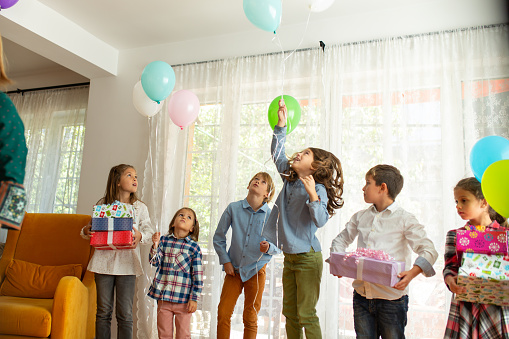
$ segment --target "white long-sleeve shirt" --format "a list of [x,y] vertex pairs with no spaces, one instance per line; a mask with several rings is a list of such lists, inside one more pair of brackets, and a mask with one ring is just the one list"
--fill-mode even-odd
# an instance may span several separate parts
[[[437,259],[438,254],[432,241],[428,238],[423,225],[419,223],[415,216],[400,207],[395,202],[379,213],[374,205],[353,215],[343,231],[332,241],[331,252],[345,252],[347,247],[358,237],[357,247],[384,251],[399,261],[405,262],[406,270],[411,270],[411,250],[419,255],[414,264],[422,269],[425,276],[433,276],[435,272],[432,266]],[[390,287],[358,280],[354,280],[353,287],[361,295],[369,299],[379,299],[394,300],[408,294],[408,287],[402,291]]]
[[139,276],[143,274],[139,248],[140,244],[151,243],[151,238],[154,232],[151,223],[147,206],[140,201],[136,201],[133,205],[134,209],[134,216],[133,225],[143,236],[136,249],[108,250],[95,250],[87,269],[92,272],[101,274],[118,275],[134,275]]

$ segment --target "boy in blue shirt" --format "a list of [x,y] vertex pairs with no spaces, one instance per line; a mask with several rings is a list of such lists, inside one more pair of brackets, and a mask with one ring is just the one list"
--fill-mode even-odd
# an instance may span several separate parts
[[[343,230],[332,242],[331,252],[345,252],[346,248],[357,238],[357,247],[384,251],[399,261],[405,262],[406,270],[398,275],[401,280],[393,287],[384,286],[355,279],[353,283],[354,291],[353,301],[354,315],[354,326],[358,338],[372,338],[395,339],[405,338],[404,331],[407,322],[408,300],[408,285],[420,272],[427,277],[433,276],[435,272],[433,266],[438,256],[433,243],[428,237],[423,225],[419,223],[415,216],[401,208],[395,200],[403,186],[403,177],[396,167],[389,165],[377,165],[369,170],[365,175],[366,183],[363,189],[365,202],[371,204],[371,206],[354,214]],[[411,250],[415,252],[418,256],[412,265],[411,261]]]
[[[214,247],[226,274],[218,308],[217,338],[221,339],[230,337],[231,318],[238,298],[244,288],[245,299],[243,315],[244,329],[244,338],[256,338],[257,332],[257,316],[261,306],[261,301],[265,284],[265,267],[272,255],[260,253],[259,245],[262,240],[261,234],[271,211],[267,204],[272,198],[274,194],[274,184],[270,175],[264,172],[259,172],[251,179],[247,188],[249,193],[246,198],[236,202],[230,203],[224,212],[218,224],[213,240]],[[231,244],[228,252],[226,248],[226,234],[231,226]]]

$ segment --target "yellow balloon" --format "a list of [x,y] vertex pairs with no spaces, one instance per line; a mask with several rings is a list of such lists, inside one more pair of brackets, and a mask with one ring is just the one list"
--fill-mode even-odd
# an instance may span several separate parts
[[490,165],[485,171],[482,177],[481,185],[484,196],[489,205],[498,213],[507,219],[509,216],[509,160],[500,160]]

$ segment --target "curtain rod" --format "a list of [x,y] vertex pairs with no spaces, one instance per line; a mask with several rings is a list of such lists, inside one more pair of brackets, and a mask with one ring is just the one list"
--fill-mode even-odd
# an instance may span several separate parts
[[61,85],[44,87],[25,89],[20,89],[4,92],[7,94],[13,94],[17,93],[17,94],[21,93],[22,95],[27,92],[40,91],[44,90],[57,89],[75,87],[90,85],[90,82],[82,82],[84,83],[80,83]]
[[[497,24],[493,24],[463,28],[453,29],[431,32],[389,37],[354,42],[342,43],[336,44],[340,46],[345,46],[371,43],[387,39],[396,39],[411,38],[425,36],[437,35],[443,33],[451,33],[455,32],[460,31],[460,32],[473,29],[483,29],[497,27],[501,27],[509,25],[509,23],[501,23]],[[222,58],[224,59],[219,59],[186,63],[172,65],[172,67],[186,66],[191,65],[195,65],[212,62],[217,62],[228,58]],[[267,53],[251,55],[247,56],[240,56],[243,57],[254,57],[267,55],[267,56],[279,54],[282,52],[270,52],[272,53]],[[295,50],[295,52],[302,52],[312,50],[317,48],[315,47],[309,47]],[[325,43],[322,41],[319,42],[319,47],[324,51],[325,47]],[[288,53],[294,50],[288,50],[283,53]]]

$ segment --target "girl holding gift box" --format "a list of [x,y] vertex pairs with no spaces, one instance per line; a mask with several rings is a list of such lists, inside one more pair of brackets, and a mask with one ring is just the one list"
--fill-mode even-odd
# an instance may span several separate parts
[[284,183],[262,235],[267,241],[260,242],[260,252],[275,254],[278,247],[284,254],[283,283],[283,314],[286,318],[286,331],[288,338],[301,338],[303,326],[307,338],[322,338],[318,315],[316,313],[316,306],[319,296],[323,264],[321,246],[315,234],[318,228],[323,227],[329,219],[343,204],[342,196],[343,190],[343,174],[340,161],[333,153],[317,148],[308,148],[292,156],[290,160],[286,159],[284,144],[286,137],[287,110],[284,101],[279,101],[278,122],[274,129],[272,144],[273,159]]
[[[136,277],[143,274],[140,256],[140,250],[136,247],[140,243],[148,243],[154,233],[152,228],[147,206],[137,198],[137,177],[135,168],[124,163],[110,168],[105,195],[97,204],[111,204],[115,203],[133,204],[134,214],[133,228],[134,232],[133,239],[134,249],[110,250],[95,250],[87,269],[95,274],[97,293],[96,339],[111,338],[111,320],[114,301],[114,295],[116,295],[116,316],[118,328],[118,338],[132,338],[133,326],[133,319],[132,314],[135,289]],[[93,233],[90,224],[82,228],[81,235],[85,238],[90,238]]]
[[[509,307],[467,302],[453,299],[451,305],[444,338],[464,339],[469,338],[509,338]],[[483,195],[480,182],[472,176],[459,181],[453,190],[458,214],[464,220],[468,220],[466,227],[478,226],[484,227],[486,231],[507,230],[507,221],[490,207]],[[465,286],[457,286],[457,277],[462,256],[456,252],[456,239],[457,231],[465,228],[465,227],[455,230],[447,232],[445,248],[445,266],[443,272],[445,282],[450,291],[457,294],[467,292]]]
[[195,213],[192,209],[184,207],[177,211],[170,223],[169,233],[160,238],[159,231],[152,236],[153,245],[149,256],[150,264],[158,269],[149,290],[148,296],[157,300],[158,307],[157,318],[158,335],[160,339],[174,339],[173,322],[175,318],[176,338],[191,339],[190,328],[191,316],[197,309],[197,302],[203,286],[202,253],[198,244],[199,224]]

